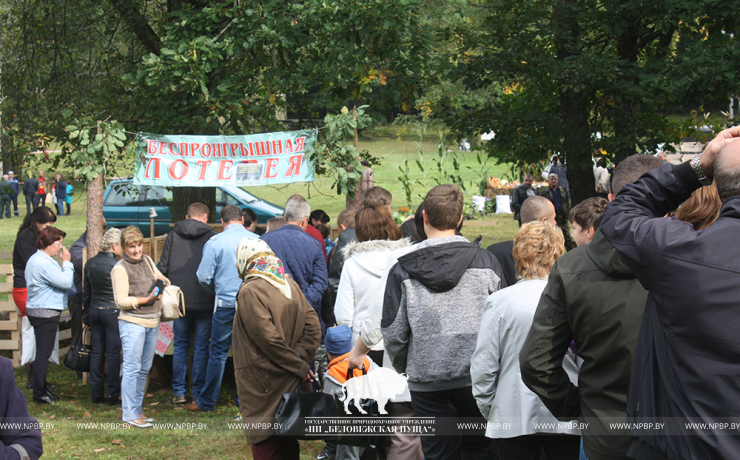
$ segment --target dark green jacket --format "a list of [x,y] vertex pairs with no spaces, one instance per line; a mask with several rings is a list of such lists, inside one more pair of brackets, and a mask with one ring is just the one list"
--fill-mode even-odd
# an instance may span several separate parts
[[[571,210],[568,192],[561,186],[557,186],[560,191],[565,215],[568,216]],[[548,184],[548,186],[541,188],[538,192],[539,195],[544,197],[551,201],[554,206],[554,200],[552,192]]]
[[14,194],[11,187],[9,182],[5,180],[0,180],[0,199],[6,198],[10,199],[11,195],[13,195]]
[[[627,396],[637,339],[648,293],[635,278],[624,257],[597,231],[591,243],[568,252],[555,263],[536,311],[533,323],[520,354],[521,377],[529,389],[536,393],[556,418],[566,421],[578,418],[589,425],[587,430],[582,431],[585,453],[590,460],[613,459],[624,459],[632,441],[626,430],[609,430],[609,422],[626,422]],[[574,339],[578,357],[584,360],[579,372],[579,387],[573,386],[562,366],[563,357]]]

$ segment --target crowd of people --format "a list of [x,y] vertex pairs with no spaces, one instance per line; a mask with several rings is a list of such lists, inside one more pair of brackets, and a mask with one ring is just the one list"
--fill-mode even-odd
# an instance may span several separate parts
[[[90,384],[92,403],[122,404],[122,421],[142,429],[153,426],[142,405],[157,340],[163,286],[178,285],[183,291],[188,314],[174,321],[173,402],[192,412],[215,411],[229,352],[232,348],[240,416],[263,426],[246,432],[254,459],[299,458],[298,441],[276,435],[272,423],[284,393],[319,388],[338,396],[349,379],[380,370],[404,375],[406,386],[387,402],[388,416],[467,420],[486,428],[468,433],[437,433],[433,436],[393,433],[377,452],[389,459],[497,458],[502,459],[629,459],[731,458],[740,448],[740,439],[711,423],[740,414],[740,404],[732,399],[738,381],[735,306],[740,259],[730,243],[740,211],[740,127],[723,131],[695,160],[675,166],[648,155],[634,155],[620,162],[599,195],[571,206],[569,192],[561,186],[557,162],[545,190],[533,190],[531,175],[513,193],[512,207],[521,226],[512,239],[484,248],[462,236],[464,196],[456,185],[439,185],[430,190],[412,217],[399,226],[391,216],[392,194],[378,186],[364,191],[361,210],[344,210],[337,218],[338,239],[331,238],[331,217],[298,194],[287,199],[284,216],[270,220],[263,235],[256,226],[256,217],[233,205],[221,208],[222,233],[213,231],[205,204],[193,203],[168,235],[158,264],[142,252],[143,234],[135,227],[106,230],[99,253],[85,264],[80,309],[92,333]],[[14,248],[14,299],[35,333],[36,360],[27,370],[35,403],[48,404],[59,400],[45,376],[56,329],[79,270],[50,209],[42,205],[26,215]],[[358,459],[369,453],[330,437],[317,459]],[[683,422],[708,421],[709,427],[689,429]],[[193,356],[189,386],[187,377],[192,338]],[[36,452],[35,437],[25,450]]]
[[65,179],[63,175],[58,172],[53,179],[47,179],[43,170],[38,170],[38,178],[33,178],[33,172],[29,170],[27,178],[21,182],[12,170],[0,177],[0,219],[4,218],[19,217],[18,199],[22,194],[25,198],[26,208],[26,214],[30,214],[34,210],[41,206],[46,206],[47,196],[52,196],[51,200],[54,205],[54,212],[59,216],[69,215],[71,211],[72,200],[74,188],[70,181]]

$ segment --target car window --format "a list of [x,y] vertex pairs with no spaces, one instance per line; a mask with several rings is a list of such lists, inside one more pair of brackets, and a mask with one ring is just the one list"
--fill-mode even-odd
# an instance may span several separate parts
[[217,191],[217,206],[228,206],[232,205],[237,206],[241,204],[239,200],[232,196],[231,194],[220,188]]
[[105,201],[104,205],[121,206],[139,206],[139,186],[133,184],[129,182],[125,182],[123,183],[115,183],[111,185],[111,189]]
[[170,206],[173,201],[173,193],[171,187],[151,186],[144,186],[145,197],[142,206]]

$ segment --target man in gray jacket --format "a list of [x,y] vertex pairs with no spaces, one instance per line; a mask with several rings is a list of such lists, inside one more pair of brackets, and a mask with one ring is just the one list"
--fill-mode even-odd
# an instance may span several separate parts
[[[506,286],[500,265],[491,253],[455,234],[462,217],[463,195],[456,185],[438,185],[428,193],[423,204],[424,228],[428,239],[415,246],[415,250],[399,258],[389,273],[384,296],[381,326],[386,351],[397,371],[408,375],[408,382],[415,414],[421,417],[437,417],[441,423],[459,418],[472,419],[485,424],[472,395],[470,361],[475,348],[485,302],[489,295]],[[492,458],[493,440],[486,438],[482,429],[472,435],[462,436],[438,425],[436,435],[422,437],[422,448],[427,459],[448,458]]]

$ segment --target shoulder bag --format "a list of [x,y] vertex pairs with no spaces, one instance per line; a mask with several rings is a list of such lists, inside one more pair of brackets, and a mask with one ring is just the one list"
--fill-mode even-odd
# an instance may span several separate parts
[[63,363],[64,366],[69,369],[74,371],[89,372],[90,365],[91,343],[91,335],[89,327],[83,327],[82,340],[81,342],[71,344],[68,352]]
[[[159,301],[162,305],[160,320],[166,322],[175,320],[185,316],[185,309],[184,296],[181,290],[178,286],[170,285],[164,288],[162,297]],[[147,257],[147,263],[156,279],[156,273],[152,265],[153,261]]]

